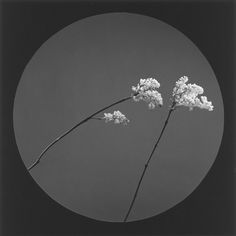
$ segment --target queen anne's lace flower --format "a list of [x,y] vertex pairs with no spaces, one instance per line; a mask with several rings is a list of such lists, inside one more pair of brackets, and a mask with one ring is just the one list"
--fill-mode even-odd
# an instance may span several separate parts
[[132,86],[132,90],[136,93],[133,95],[133,100],[137,102],[142,100],[148,103],[148,105],[150,109],[154,109],[157,106],[162,106],[163,104],[163,100],[161,94],[156,90],[160,87],[160,83],[155,79],[151,78],[146,78],[148,79],[140,79],[140,81],[136,87],[134,86]]
[[112,115],[112,113],[104,113],[104,117],[101,119],[105,119],[105,123],[106,122],[114,121],[115,124],[119,124],[123,123],[124,125],[128,125],[127,124],[129,121],[124,114],[123,114],[119,111],[114,111]]
[[198,107],[202,109],[206,109],[210,111],[212,111],[214,107],[212,104],[212,102],[208,101],[206,96],[201,96],[199,100],[198,95],[199,95],[203,94],[204,90],[202,87],[195,84],[186,84],[187,80],[188,82],[188,78],[187,76],[183,76],[177,81],[172,93],[174,102],[176,106],[185,106],[189,107],[189,110],[193,110],[194,107]]

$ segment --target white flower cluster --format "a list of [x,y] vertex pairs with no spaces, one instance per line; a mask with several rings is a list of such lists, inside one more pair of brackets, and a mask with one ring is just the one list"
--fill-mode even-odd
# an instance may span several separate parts
[[123,123],[124,125],[128,125],[127,124],[129,121],[124,114],[123,114],[119,111],[114,111],[112,115],[112,113],[104,113],[104,117],[101,119],[105,119],[105,123],[106,122],[114,121],[115,124],[119,124]]
[[160,87],[160,83],[155,79],[151,78],[146,78],[148,79],[140,79],[140,81],[136,87],[132,85],[132,89],[135,93],[133,96],[134,101],[138,102],[138,101],[142,100],[148,103],[149,108],[152,109],[153,109],[157,106],[162,106],[163,104],[163,100],[161,94],[156,90]]
[[201,96],[199,100],[198,95],[199,95],[203,94],[204,90],[203,88],[195,84],[186,84],[187,80],[188,82],[188,78],[187,76],[183,76],[177,81],[175,86],[173,90],[173,98],[176,106],[184,106],[189,107],[189,110],[193,110],[194,107],[198,107],[202,109],[206,109],[210,111],[212,111],[214,107],[213,108],[212,102],[208,101],[206,96]]

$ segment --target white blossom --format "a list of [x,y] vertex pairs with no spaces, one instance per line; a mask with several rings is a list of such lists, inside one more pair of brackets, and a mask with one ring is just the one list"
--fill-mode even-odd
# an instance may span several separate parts
[[150,109],[154,109],[157,106],[162,106],[163,104],[163,100],[161,95],[157,90],[160,86],[160,84],[156,79],[152,78],[149,78],[145,79],[140,79],[140,81],[136,87],[134,86],[132,86],[132,90],[136,93],[133,95],[133,100],[136,102],[143,100],[143,101],[147,102]]
[[119,124],[123,123],[124,125],[128,125],[127,124],[129,121],[124,114],[123,114],[119,111],[114,111],[112,115],[112,113],[104,113],[104,117],[101,119],[105,119],[105,123],[106,122],[114,121],[115,124]]
[[202,109],[206,109],[210,111],[212,111],[214,107],[212,104],[212,102],[208,101],[206,96],[200,96],[200,98],[197,96],[204,93],[204,89],[200,86],[195,84],[186,84],[187,80],[188,82],[188,78],[187,76],[183,76],[177,81],[175,86],[173,90],[172,96],[176,106],[184,106],[189,107],[189,110],[193,110],[194,106]]

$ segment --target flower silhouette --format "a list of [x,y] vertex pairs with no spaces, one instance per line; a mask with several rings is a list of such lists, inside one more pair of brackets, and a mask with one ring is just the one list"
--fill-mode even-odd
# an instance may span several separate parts
[[183,76],[177,81],[172,94],[173,98],[172,98],[175,103],[176,106],[184,106],[188,107],[190,111],[195,107],[201,108],[202,109],[206,109],[210,111],[213,111],[214,105],[213,107],[212,102],[208,101],[206,96],[200,96],[200,98],[197,96],[204,93],[204,89],[200,86],[195,84],[187,84],[185,83],[189,81],[187,76]]
[[135,93],[133,97],[133,99],[136,103],[137,102],[142,100],[148,103],[148,107],[151,109],[153,109],[157,106],[162,106],[163,104],[163,100],[161,94],[156,90],[160,87],[160,83],[155,79],[151,78],[146,78],[148,79],[140,79],[140,81],[136,87],[132,85],[132,89]]

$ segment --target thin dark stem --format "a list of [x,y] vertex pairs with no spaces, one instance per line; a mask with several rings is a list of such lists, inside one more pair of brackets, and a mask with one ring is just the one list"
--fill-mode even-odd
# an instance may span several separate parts
[[153,155],[160,141],[166,127],[168,123],[170,116],[174,109],[175,104],[173,103],[168,113],[168,115],[165,122],[158,139],[157,140],[147,161],[145,165],[142,173],[140,178],[135,192],[131,203],[124,219],[124,222],[126,222],[128,218],[134,204],[142,181],[147,169]]
[[97,117],[93,117],[90,119],[98,120],[102,120],[104,118]]
[[34,163],[32,164],[27,168],[29,172],[32,168],[33,168],[38,164],[45,153],[55,144],[64,137],[70,133],[79,126],[85,123],[91,119],[93,119],[91,118],[97,119],[93,117],[95,116],[101,112],[109,108],[118,104],[126,101],[132,98],[135,95],[131,95],[131,96],[124,98],[105,107],[97,111],[81,121],[65,132],[61,135],[59,136],[47,146],[46,147],[41,153]]

